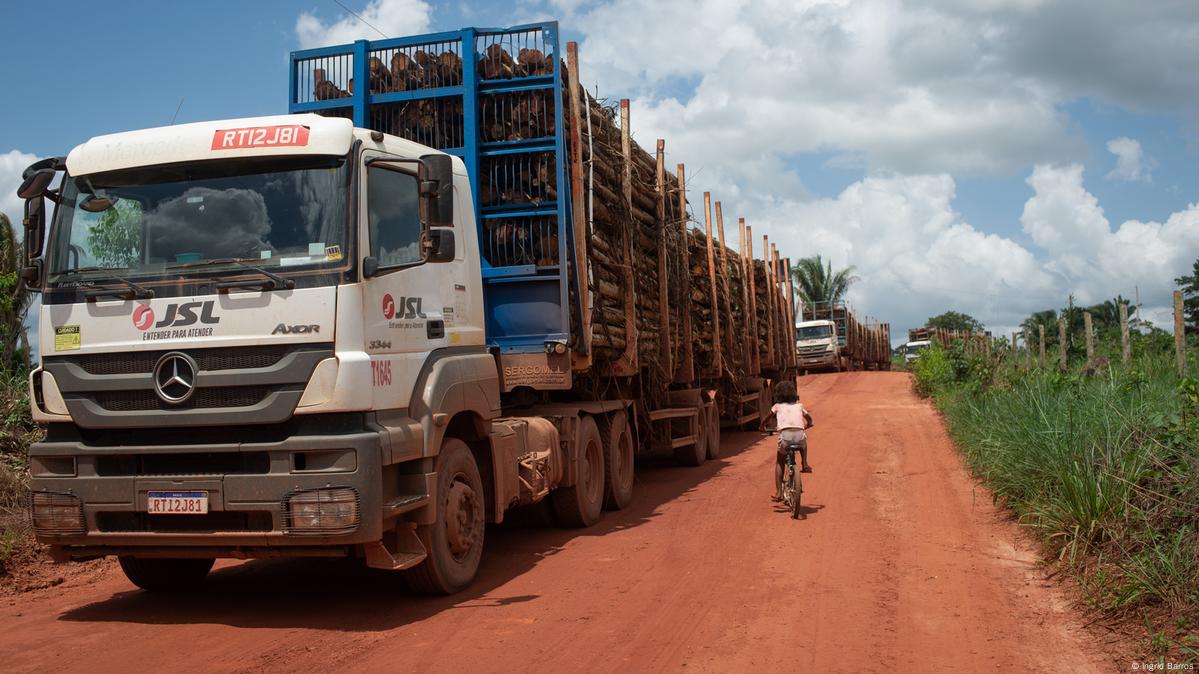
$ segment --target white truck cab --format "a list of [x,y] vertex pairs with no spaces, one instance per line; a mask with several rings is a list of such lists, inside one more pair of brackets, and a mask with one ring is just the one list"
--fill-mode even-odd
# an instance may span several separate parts
[[[404,139],[358,128],[345,119],[306,114],[206,122],[100,136],[78,146],[68,156],[31,165],[19,193],[26,201],[26,284],[42,292],[40,365],[30,376],[33,416],[48,432],[30,451],[34,532],[59,561],[117,554],[129,578],[147,590],[175,587],[202,579],[217,557],[351,556],[379,568],[405,570],[417,590],[453,593],[473,580],[482,550],[484,521],[501,521],[506,508],[552,496],[562,522],[582,526],[597,520],[607,488],[598,424],[606,424],[610,441],[628,445],[627,489],[632,490],[631,444],[621,403],[590,402],[587,415],[567,405],[543,415],[501,418],[500,378],[495,357],[486,349],[478,244],[471,191],[462,160]],[[46,236],[45,201],[58,204]]]
[[798,367],[802,370],[816,371],[842,369],[839,338],[835,322],[831,320],[812,320],[796,323],[797,342],[796,346],[799,360]]

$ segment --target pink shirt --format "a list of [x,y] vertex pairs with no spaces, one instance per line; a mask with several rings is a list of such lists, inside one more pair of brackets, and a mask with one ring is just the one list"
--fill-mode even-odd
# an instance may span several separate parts
[[778,430],[792,428],[801,430],[806,428],[804,417],[805,407],[800,403],[795,403],[791,404],[783,403],[778,403],[772,406],[772,411],[776,416]]

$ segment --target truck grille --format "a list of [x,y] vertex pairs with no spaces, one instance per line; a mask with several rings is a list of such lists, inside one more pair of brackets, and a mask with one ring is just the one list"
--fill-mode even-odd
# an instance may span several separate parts
[[96,457],[96,474],[103,477],[124,476],[188,476],[266,474],[270,472],[270,455],[266,452],[202,452],[196,453],[134,454]]
[[[54,376],[75,423],[86,428],[140,428],[160,426],[165,422],[172,426],[189,426],[278,423],[290,417],[318,363],[334,355],[333,344],[302,344],[214,348],[47,357],[43,361],[43,368]],[[167,404],[155,392],[154,369],[164,354],[181,351],[195,361],[194,392],[183,404]],[[215,414],[205,410],[221,410]]]
[[799,347],[798,352],[803,356],[808,356],[819,355],[825,353],[826,345],[817,345],[815,346],[807,346]]
[[151,390],[97,392],[90,396],[99,406],[108,411],[120,412],[125,411],[143,411],[167,409],[182,409],[247,407],[258,404],[276,388],[265,386],[238,387],[198,389],[188,401],[181,405],[167,405]]
[[202,515],[152,515],[141,512],[101,512],[96,515],[97,526],[100,532],[204,533],[231,532],[267,532],[272,530],[273,520],[270,512],[212,512]]

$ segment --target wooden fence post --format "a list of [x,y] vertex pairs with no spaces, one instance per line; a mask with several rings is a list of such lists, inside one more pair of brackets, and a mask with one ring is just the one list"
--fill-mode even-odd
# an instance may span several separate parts
[[1059,342],[1059,369],[1064,372],[1067,368],[1067,333],[1066,320],[1060,317],[1058,322]]
[[1173,295],[1174,305],[1174,336],[1176,356],[1176,366],[1179,377],[1185,377],[1187,368],[1185,349],[1185,340],[1183,306],[1183,296],[1181,291],[1174,291]]
[[1084,312],[1085,339],[1086,353],[1086,366],[1089,371],[1094,365],[1094,351],[1093,338],[1092,317],[1089,312]]
[[1044,325],[1038,325],[1040,338],[1039,347],[1039,359],[1038,366],[1040,369],[1044,369],[1046,365],[1046,346],[1045,329]]
[[1119,306],[1119,313],[1121,334],[1122,352],[1122,361],[1124,366],[1130,365],[1131,357],[1130,338],[1128,316],[1128,305],[1122,302]]
[[1025,370],[1031,370],[1032,366],[1032,346],[1030,343],[1030,338],[1028,330],[1023,330],[1023,337],[1025,357]]

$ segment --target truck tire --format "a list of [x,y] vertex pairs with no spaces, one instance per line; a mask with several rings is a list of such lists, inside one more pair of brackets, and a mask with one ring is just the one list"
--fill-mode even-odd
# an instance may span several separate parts
[[632,501],[635,466],[635,454],[633,439],[626,412],[618,411],[600,421],[600,432],[605,441],[604,446],[606,473],[604,496],[604,508],[610,510],[622,510]]
[[590,526],[599,520],[604,502],[605,468],[603,442],[595,420],[589,416],[584,416],[581,421],[578,469],[574,485],[553,490],[550,494],[556,519],[560,525],[580,528]]
[[412,591],[423,594],[452,594],[465,588],[474,580],[482,555],[485,531],[485,500],[482,480],[473,454],[462,440],[455,438],[445,438],[436,462],[437,484],[435,520],[433,524],[417,526],[416,533],[426,549],[428,555],[419,565],[404,572],[404,580]]
[[128,579],[141,589],[152,592],[171,591],[182,590],[198,586],[204,579],[214,565],[214,559],[194,558],[144,558],[121,556],[117,560]]
[[714,402],[708,406],[708,429],[706,441],[706,460],[712,460],[717,459],[720,454],[720,436],[721,434],[719,412]]
[[707,408],[701,403],[696,407],[697,413],[697,429],[696,440],[695,444],[674,448],[674,455],[677,462],[684,466],[695,467],[703,464],[707,456],[708,422]]

